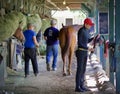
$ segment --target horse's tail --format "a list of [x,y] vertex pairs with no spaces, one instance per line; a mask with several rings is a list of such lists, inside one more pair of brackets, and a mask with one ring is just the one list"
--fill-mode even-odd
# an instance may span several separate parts
[[72,36],[71,38],[71,32],[70,34],[69,28],[64,28],[66,29],[65,36],[65,43],[64,48],[62,53],[64,57],[65,56],[69,50],[71,41]]

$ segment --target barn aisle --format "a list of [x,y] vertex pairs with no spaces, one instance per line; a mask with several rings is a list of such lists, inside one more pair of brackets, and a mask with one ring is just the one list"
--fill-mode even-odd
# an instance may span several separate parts
[[[79,93],[75,92],[75,82],[76,64],[76,59],[74,56],[72,67],[72,74],[71,76],[67,76],[63,77],[62,74],[62,63],[61,58],[59,55],[58,70],[56,71],[46,71],[45,57],[39,57],[38,61],[39,65],[39,71],[40,71],[37,77],[36,78],[33,74],[31,64],[30,67],[30,76],[26,78],[24,78],[24,65],[21,65],[20,69],[16,72],[9,70],[8,75],[9,73],[8,77],[5,82],[6,82],[5,86],[1,87],[0,88],[0,94],[106,94],[108,93],[100,92],[98,89],[96,85],[96,79],[95,81],[94,71],[89,62],[88,61],[86,75],[87,82],[86,82],[88,86],[91,90],[92,91],[81,93]],[[109,92],[108,94],[110,94]],[[112,92],[111,94],[113,94]],[[2,93],[3,92],[5,93]]]

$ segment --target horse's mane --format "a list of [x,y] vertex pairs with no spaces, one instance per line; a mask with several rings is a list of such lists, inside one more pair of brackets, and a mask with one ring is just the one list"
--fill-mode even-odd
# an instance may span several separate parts
[[64,25],[62,22],[62,27],[66,27],[73,26],[83,26],[78,24],[68,25]]
[[73,27],[77,32],[83,25],[76,24],[70,25],[65,26],[62,22],[62,28],[64,28]]

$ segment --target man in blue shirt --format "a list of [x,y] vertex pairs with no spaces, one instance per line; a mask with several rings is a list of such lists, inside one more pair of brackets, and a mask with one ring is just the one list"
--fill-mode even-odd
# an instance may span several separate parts
[[91,48],[88,48],[87,45],[88,41],[89,43],[89,29],[92,28],[90,27],[94,25],[91,20],[92,19],[87,18],[84,20],[84,24],[82,28],[80,28],[80,30],[78,32],[78,50],[76,51],[77,63],[76,79],[76,86],[75,91],[78,92],[83,92],[88,91],[90,90],[86,87],[85,87],[84,83],[85,77],[84,79],[85,75],[87,60],[87,54],[88,50],[91,51],[95,50]]
[[54,72],[57,68],[57,60],[58,52],[58,48],[59,40],[58,42],[59,31],[56,27],[55,29],[56,21],[57,20],[51,20],[50,25],[51,23],[51,27],[47,28],[44,33],[44,38],[46,41],[47,46],[46,51],[46,57],[47,71],[50,71],[50,59],[53,54],[53,58],[52,69]]
[[29,74],[29,60],[31,59],[32,64],[33,68],[33,70],[36,77],[38,73],[38,67],[36,55],[36,45],[38,48],[39,45],[36,39],[36,34],[34,30],[34,25],[30,23],[28,23],[27,28],[28,29],[23,32],[25,38],[24,49],[24,54],[25,58],[24,56],[25,62],[25,76],[26,78]]

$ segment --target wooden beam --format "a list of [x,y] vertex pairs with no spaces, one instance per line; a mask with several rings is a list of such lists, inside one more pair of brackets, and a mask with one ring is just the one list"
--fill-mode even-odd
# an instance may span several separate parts
[[55,3],[50,0],[45,0],[52,5],[59,10],[61,10]]

